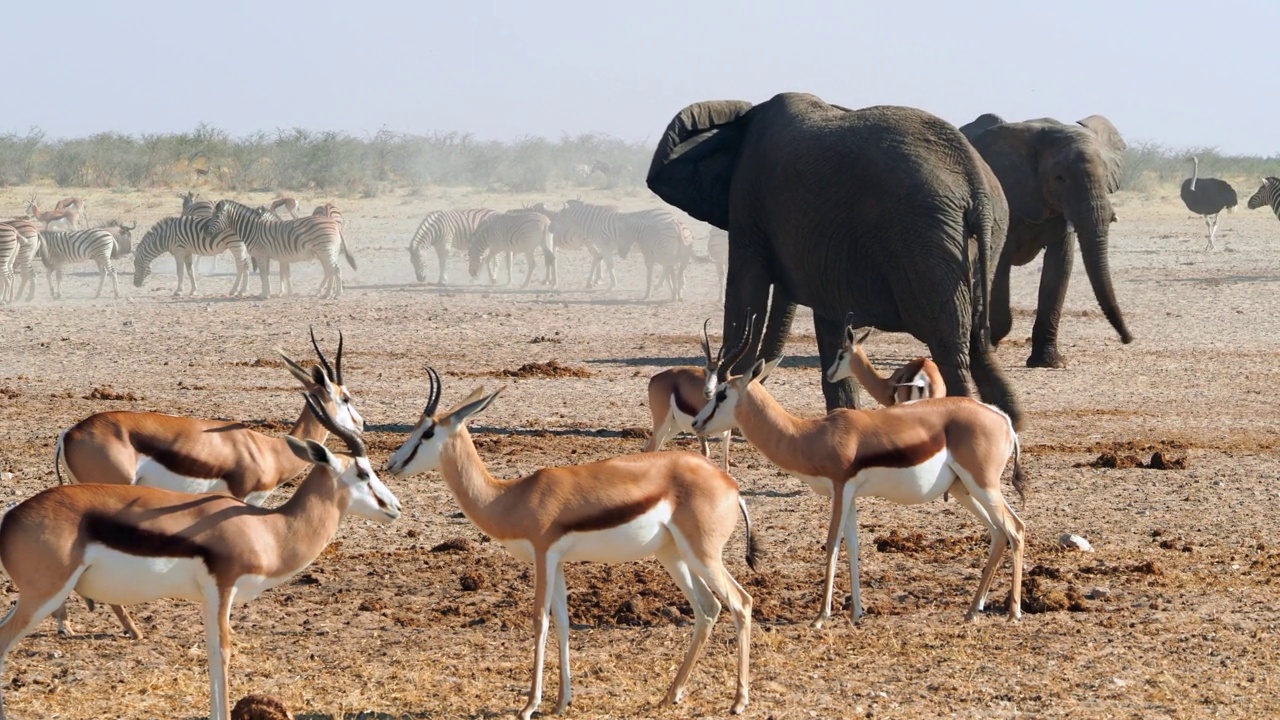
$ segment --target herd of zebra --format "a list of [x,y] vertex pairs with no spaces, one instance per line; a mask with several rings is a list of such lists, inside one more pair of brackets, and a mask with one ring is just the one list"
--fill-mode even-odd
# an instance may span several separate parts
[[[584,249],[592,256],[586,287],[602,283],[607,272],[610,289],[616,288],[615,257],[627,258],[632,248],[637,248],[646,265],[645,300],[649,298],[656,287],[666,283],[674,300],[683,299],[685,272],[694,255],[692,231],[672,213],[661,208],[622,213],[617,206],[567,200],[560,210],[551,210],[542,203],[501,213],[487,208],[440,210],[429,213],[418,226],[408,249],[418,283],[428,281],[422,254],[430,247],[438,258],[438,284],[447,285],[447,263],[451,251],[467,254],[471,278],[477,277],[482,266],[487,268],[490,283],[496,282],[495,263],[500,256],[506,256],[507,284],[512,282],[512,257],[518,253],[526,256],[528,269],[522,287],[527,287],[533,277],[535,256],[540,250],[545,264],[543,283],[555,287],[557,280],[555,255],[558,250]],[[708,255],[715,262],[722,290],[728,258],[728,240],[726,232],[713,228],[708,241]],[[655,284],[654,267],[661,268]]]
[[[353,270],[358,267],[343,235],[344,217],[332,202],[317,206],[311,215],[298,217],[294,198],[279,197],[269,205],[253,207],[228,199],[212,202],[189,192],[183,195],[181,213],[155,222],[133,248],[132,232],[137,226],[112,221],[99,227],[84,227],[84,200],[69,197],[53,211],[41,213],[33,198],[24,216],[0,223],[0,303],[34,299],[37,258],[47,269],[51,297],[60,299],[63,268],[71,263],[94,262],[99,273],[98,298],[109,276],[115,297],[119,297],[114,260],[133,254],[135,287],[143,287],[157,258],[166,253],[174,256],[178,278],[174,296],[198,292],[195,259],[230,254],[236,274],[229,294],[236,296],[247,294],[251,268],[261,275],[260,299],[271,296],[269,271],[272,260],[279,264],[279,292],[292,295],[290,263],[315,260],[325,271],[319,297],[338,298],[343,288],[339,254]],[[525,255],[528,269],[522,287],[531,284],[539,252],[544,264],[543,285],[557,286],[556,251],[584,249],[592,256],[586,287],[601,285],[608,274],[608,289],[616,288],[615,258],[627,258],[636,247],[646,266],[645,299],[665,283],[673,300],[683,300],[686,269],[695,256],[692,231],[671,212],[659,208],[622,213],[617,206],[569,200],[557,211],[541,203],[504,212],[481,208],[431,211],[420,223],[408,247],[417,282],[427,282],[423,253],[431,247],[439,261],[437,284],[446,285],[448,256],[454,252],[467,255],[469,273],[473,281],[485,267],[490,284],[497,283],[497,261],[505,255],[507,284],[511,285],[513,256]],[[713,227],[707,241],[708,258],[715,263],[722,292],[728,259],[728,234]]]

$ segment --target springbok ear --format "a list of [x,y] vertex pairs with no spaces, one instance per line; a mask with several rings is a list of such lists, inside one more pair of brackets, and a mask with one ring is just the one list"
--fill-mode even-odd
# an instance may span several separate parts
[[748,382],[760,379],[765,371],[766,361],[762,358],[757,360],[748,373]]
[[[449,414],[448,419],[449,423],[455,425],[462,425],[473,415],[483,411],[506,387],[505,385],[500,387],[491,394],[466,403]],[[478,391],[472,393],[473,396],[483,391],[483,387],[476,390]]]
[[296,457],[307,462],[326,465],[336,473],[341,473],[342,469],[335,456],[323,445],[313,440],[302,441],[292,436],[286,435],[285,440],[291,451]]
[[854,338],[853,343],[855,346],[863,344],[869,337],[873,330],[871,326],[858,329],[855,333],[851,330]]
[[784,357],[780,356],[778,358],[766,363],[758,379],[762,383],[766,380],[774,369],[780,364]]
[[293,376],[305,385],[312,383],[311,378],[308,372],[285,354],[280,348],[276,348],[276,351],[283,360],[287,368]]

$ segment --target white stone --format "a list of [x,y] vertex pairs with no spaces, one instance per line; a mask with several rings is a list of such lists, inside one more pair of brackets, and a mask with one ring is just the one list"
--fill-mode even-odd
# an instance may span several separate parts
[[1062,535],[1059,540],[1061,545],[1069,549],[1077,550],[1083,552],[1094,552],[1094,549],[1087,539],[1078,535],[1068,533]]

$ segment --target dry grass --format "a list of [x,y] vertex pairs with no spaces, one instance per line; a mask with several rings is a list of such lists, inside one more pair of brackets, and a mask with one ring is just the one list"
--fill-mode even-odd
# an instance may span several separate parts
[[[756,574],[745,567],[741,534],[727,548],[730,569],[756,599],[751,717],[1267,717],[1280,711],[1278,688],[1280,422],[1269,389],[1278,385],[1275,243],[1280,225],[1263,211],[1223,217],[1226,252],[1200,254],[1202,225],[1172,198],[1121,197],[1112,260],[1120,297],[1138,341],[1122,347],[1095,309],[1081,271],[1072,286],[1063,330],[1068,371],[1026,370],[1024,346],[1002,347],[1001,361],[1020,393],[1029,419],[1023,437],[1031,494],[1021,513],[1029,528],[1026,619],[1011,625],[995,610],[972,625],[960,622],[987,551],[982,527],[955,503],[900,508],[878,500],[861,501],[864,597],[871,615],[856,628],[839,621],[819,633],[806,627],[817,608],[827,504],[738,439],[733,460],[767,555]],[[493,197],[452,191],[340,201],[360,265],[340,302],[296,298],[223,302],[229,264],[201,282],[203,297],[171,299],[172,266],[161,260],[147,287],[118,302],[88,300],[95,278],[73,272],[63,287],[68,301],[0,309],[0,464],[16,476],[0,492],[13,502],[54,483],[51,460],[57,431],[94,411],[124,407],[237,419],[273,432],[283,431],[302,408],[292,381],[274,358],[277,345],[299,360],[309,357],[308,324],[328,350],[340,328],[347,334],[349,384],[370,427],[369,446],[377,464],[397,446],[427,397],[426,363],[444,373],[446,406],[486,380],[457,377],[556,361],[591,376],[498,379],[511,387],[472,425],[480,451],[496,474],[508,478],[547,465],[589,461],[640,449],[649,424],[643,389],[648,376],[668,364],[697,362],[701,319],[720,316],[712,267],[692,265],[689,302],[642,304],[639,260],[622,262],[618,291],[584,291],[585,253],[561,258],[562,291],[519,291],[464,284],[465,262],[450,265],[457,286],[441,289],[414,284],[402,250],[421,215],[438,206],[484,204],[501,209],[558,196]],[[331,548],[299,577],[233,612],[232,697],[258,693],[277,697],[299,717],[489,718],[510,716],[523,702],[530,660],[530,570],[473,529],[435,475],[391,483],[407,514],[390,528],[348,520]],[[71,603],[71,618],[87,634],[60,640],[48,621],[11,653],[1,685],[11,714],[26,718],[203,717],[208,695],[198,608],[165,600],[133,609],[146,641],[122,640],[111,613]],[[722,717],[732,699],[732,631],[723,616],[681,708],[657,709],[691,634],[688,608],[656,563],[568,567],[576,701],[569,717]],[[816,353],[806,315],[770,388],[785,405],[807,415],[821,412]],[[89,195],[95,214],[150,222],[176,206],[171,192]],[[1107,452],[1148,461],[1156,451],[1187,460],[1186,469],[1094,468],[1087,464]],[[921,344],[899,335],[876,335],[870,350],[880,363],[921,354]],[[1014,274],[1014,304],[1034,306],[1038,262]],[[1066,531],[1087,536],[1097,553],[1068,553],[1055,540]],[[294,286],[306,294],[318,288],[319,271],[296,264]],[[17,210],[31,188],[0,189],[0,209]],[[132,403],[83,397],[111,386],[140,398]],[[584,197],[638,208],[641,197]],[[1013,337],[1029,336],[1031,318],[1017,314]],[[1009,588],[1002,569],[992,599],[998,607]],[[548,662],[549,702],[555,700],[555,651]]]

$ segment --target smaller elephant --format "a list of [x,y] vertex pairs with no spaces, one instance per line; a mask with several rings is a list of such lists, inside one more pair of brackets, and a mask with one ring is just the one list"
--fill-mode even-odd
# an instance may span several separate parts
[[1086,272],[1103,313],[1126,344],[1133,340],[1116,299],[1108,261],[1109,225],[1117,219],[1108,196],[1119,188],[1125,143],[1112,122],[1097,114],[1069,125],[1050,118],[1010,123],[993,114],[985,114],[960,128],[998,177],[1009,205],[1010,217],[1007,239],[998,263],[992,289],[991,319],[993,339],[998,343],[1012,328],[1009,281],[1011,265],[1027,265],[1044,250],[1045,254],[1028,367],[1066,367],[1066,360],[1058,348],[1058,332],[1078,235]]

